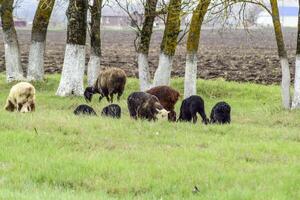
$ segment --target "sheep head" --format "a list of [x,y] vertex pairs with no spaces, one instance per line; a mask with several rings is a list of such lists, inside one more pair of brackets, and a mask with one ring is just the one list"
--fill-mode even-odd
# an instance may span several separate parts
[[156,117],[158,120],[168,120],[168,115],[170,112],[164,109],[156,109],[157,112]]
[[84,95],[85,99],[87,102],[91,102],[93,94],[95,93],[95,91],[94,87],[87,87],[85,90]]

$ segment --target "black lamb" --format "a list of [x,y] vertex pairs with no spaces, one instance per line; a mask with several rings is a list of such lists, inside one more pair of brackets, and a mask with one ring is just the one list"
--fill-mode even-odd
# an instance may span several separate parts
[[97,115],[93,108],[87,105],[83,104],[81,105],[80,105],[74,110],[74,114],[77,115],[91,115],[95,116]]
[[224,124],[228,123],[228,125],[231,121],[231,117],[230,115],[231,111],[231,108],[229,104],[225,102],[218,102],[212,109],[210,116],[210,123],[217,123]]
[[101,113],[102,116],[110,117],[115,118],[120,118],[121,116],[121,107],[119,105],[115,104],[111,104],[111,105],[104,107]]
[[203,124],[207,124],[209,121],[205,113],[204,101],[203,100],[200,96],[193,95],[183,100],[180,109],[179,121],[186,121],[191,122],[192,120],[194,124],[195,123],[197,122],[197,113],[199,113],[202,119]]

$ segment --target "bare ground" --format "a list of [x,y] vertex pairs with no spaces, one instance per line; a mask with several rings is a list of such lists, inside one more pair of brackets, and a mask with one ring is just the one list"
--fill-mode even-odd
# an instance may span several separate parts
[[[277,50],[273,32],[270,28],[263,30],[253,30],[249,33],[243,30],[232,30],[219,32],[218,30],[203,30],[201,38],[201,46],[199,52],[199,56],[198,77],[206,79],[212,79],[220,77],[229,80],[244,82],[253,82],[267,84],[279,83],[281,74],[280,66],[278,61]],[[106,30],[102,32],[102,67],[109,67],[111,66],[124,68],[128,76],[137,76],[137,69],[136,56],[133,41],[136,35],[131,31],[118,31]],[[45,60],[46,73],[60,73],[63,61],[66,33],[63,31],[49,31],[47,41],[46,57]],[[294,74],[294,61],[296,45],[296,29],[288,29],[284,31],[286,46],[288,51],[292,74]],[[153,35],[149,59],[151,72],[153,74],[158,63],[159,47],[162,36],[162,32],[158,31]],[[175,76],[183,76],[185,64],[185,42],[183,41],[177,48],[172,75]],[[19,30],[18,33],[22,54],[22,64],[25,70],[28,62],[28,58],[30,39],[30,31],[24,30]],[[4,71],[4,51],[3,42],[0,45],[0,71]],[[88,61],[88,49],[86,62]]]

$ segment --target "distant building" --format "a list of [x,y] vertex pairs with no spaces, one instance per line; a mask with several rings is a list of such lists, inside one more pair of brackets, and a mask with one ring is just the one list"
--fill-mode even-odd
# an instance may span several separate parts
[[107,16],[102,16],[101,19],[101,24],[105,26],[126,26],[130,25],[130,21],[128,17],[127,16],[113,15],[105,15]]
[[[109,7],[103,7],[101,13],[101,25],[106,26],[125,27],[130,27],[128,26],[134,27],[137,25],[141,27],[144,19],[144,15],[140,12],[136,11],[132,11],[131,16],[129,18],[128,13],[124,12],[124,11],[117,7],[113,8]],[[154,25],[155,28],[159,28],[160,26],[164,24],[162,20],[161,19],[157,17],[155,20]]]
[[130,24],[130,19],[126,13],[122,11],[117,9],[113,9],[109,7],[104,7],[101,12],[102,12],[101,20],[101,24],[105,26],[129,26]]
[[[26,27],[27,25],[27,24],[26,20],[14,17],[16,18],[12,19],[14,20],[14,23],[15,27],[20,27],[18,28],[22,27]],[[2,23],[0,20],[0,27],[2,27]]]
[[[291,0],[289,1],[285,1],[279,2],[279,11],[281,23],[283,27],[297,27],[298,23],[298,14],[299,8],[297,2],[298,1]],[[256,24],[260,26],[273,26],[273,23],[271,15],[266,11],[262,11],[258,16],[257,21],[256,19]]]

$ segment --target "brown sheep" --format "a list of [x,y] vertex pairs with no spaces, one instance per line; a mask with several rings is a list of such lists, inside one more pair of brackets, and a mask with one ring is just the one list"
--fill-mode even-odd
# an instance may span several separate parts
[[112,103],[113,101],[113,96],[114,94],[118,94],[117,99],[119,100],[124,91],[125,86],[126,82],[126,76],[125,72],[121,69],[117,68],[110,68],[105,70],[100,73],[94,86],[92,87],[87,87],[84,93],[85,100],[90,102],[92,98],[93,94],[98,93],[100,94],[99,100],[100,102],[103,97],[106,97],[107,101]]
[[159,99],[160,103],[166,110],[170,112],[168,116],[168,119],[171,121],[176,121],[176,113],[174,110],[175,105],[178,100],[180,96],[180,93],[174,89],[168,86],[157,86],[159,87],[155,87],[148,90],[146,92],[155,96]]
[[9,95],[6,101],[5,110],[12,112],[16,110],[19,112],[28,112],[35,111],[35,90],[34,86],[29,83],[25,82],[20,82],[12,87],[10,91]]

